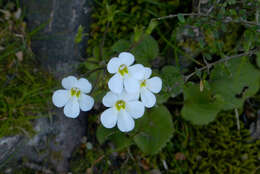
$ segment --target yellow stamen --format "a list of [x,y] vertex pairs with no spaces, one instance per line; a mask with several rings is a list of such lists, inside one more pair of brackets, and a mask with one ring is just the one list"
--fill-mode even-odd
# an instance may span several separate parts
[[81,91],[77,88],[72,88],[71,91],[71,96],[76,96],[78,99],[81,93]]
[[76,94],[76,97],[79,98],[81,91],[79,89]]
[[125,101],[121,100],[120,100],[116,102],[115,106],[118,111],[122,110],[120,109],[125,109],[126,105]]
[[124,64],[120,65],[120,66],[118,70],[119,73],[123,76],[126,74],[128,74],[128,69],[126,65]]
[[145,87],[146,85],[146,80],[143,80],[140,85],[141,87]]

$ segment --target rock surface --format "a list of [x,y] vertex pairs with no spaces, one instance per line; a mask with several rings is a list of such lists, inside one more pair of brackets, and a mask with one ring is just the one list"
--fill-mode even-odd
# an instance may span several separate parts
[[[88,0],[23,0],[22,5],[26,11],[26,17],[25,17],[29,30],[33,31],[40,30],[33,36],[32,43],[32,48],[35,56],[46,70],[50,72],[59,80],[68,75],[75,74],[75,71],[81,57],[85,49],[84,46],[86,42],[83,41],[81,46],[74,43],[74,38],[80,25],[87,29],[89,25],[90,19],[89,13],[90,11]],[[37,133],[34,137],[30,139],[20,136],[16,136],[0,139],[0,167],[7,166],[6,163],[14,164],[14,162],[24,158],[35,164],[40,163],[44,166],[52,169],[59,173],[68,172],[68,161],[72,152],[80,142],[81,139],[86,133],[87,120],[86,113],[81,113],[77,119],[69,119],[64,116],[62,109],[57,109],[52,116],[40,118],[34,122]]]
[[37,33],[33,39],[32,47],[35,54],[45,68],[46,68],[56,76],[61,77],[67,74],[71,74],[75,69],[80,58],[81,57],[80,52],[83,53],[84,47],[83,45],[74,45],[74,39],[78,28],[81,24],[87,28],[90,20],[89,14],[90,10],[87,0],[37,0],[37,2],[34,0],[23,0],[26,11],[26,17],[28,21],[28,26],[32,32],[36,29],[43,27],[40,33]]

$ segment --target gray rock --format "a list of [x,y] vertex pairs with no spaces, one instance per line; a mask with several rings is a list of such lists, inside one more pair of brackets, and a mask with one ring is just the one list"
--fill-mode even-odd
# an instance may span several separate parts
[[[32,44],[32,48],[36,58],[37,58],[46,71],[50,72],[59,80],[68,75],[75,74],[76,68],[79,63],[80,58],[84,56],[85,44],[84,39],[81,45],[74,44],[74,38],[77,32],[79,25],[81,25],[87,29],[90,21],[90,13],[89,2],[85,0],[23,0],[22,4],[26,11],[26,16],[28,28],[33,32],[40,28],[40,31],[33,35]],[[19,135],[0,139],[0,172],[2,167],[10,166],[22,158],[28,159],[33,165],[28,166],[34,166],[38,163],[54,170],[59,173],[66,172],[68,171],[68,162],[72,152],[80,142],[81,138],[86,134],[87,117],[86,113],[81,113],[77,119],[69,119],[64,116],[62,109],[56,109],[53,116],[45,117],[35,120],[34,127],[37,133],[34,137],[30,138],[23,137]]]
[[88,28],[90,20],[89,11],[87,0],[24,0],[24,5],[26,10],[26,14],[28,21],[28,27],[33,31],[40,27],[45,27],[40,33],[36,33],[32,45],[33,50],[39,60],[45,68],[52,72],[58,77],[62,77],[66,75],[70,74],[74,72],[77,65],[80,57],[81,57],[80,53],[84,53],[84,48],[85,42],[83,41],[84,44],[80,45],[74,45],[74,39],[80,24]]

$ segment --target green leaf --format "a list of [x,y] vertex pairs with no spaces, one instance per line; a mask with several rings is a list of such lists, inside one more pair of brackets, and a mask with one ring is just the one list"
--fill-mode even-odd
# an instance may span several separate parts
[[137,145],[144,153],[149,154],[155,154],[159,152],[166,144],[169,141],[173,134],[174,128],[173,130],[173,125],[170,112],[169,112],[167,108],[163,106],[159,106],[161,107],[152,108],[150,112],[146,112],[144,116],[136,121],[136,130],[139,130],[139,132],[135,137],[134,135],[134,140]]
[[253,43],[251,42],[253,42],[255,37],[255,33],[253,32],[249,29],[244,32],[244,36],[243,45],[244,51],[247,51],[245,52],[249,51],[252,46]]
[[185,23],[185,19],[183,15],[182,14],[178,14],[177,16],[178,20],[182,23]]
[[95,59],[100,60],[100,50],[98,46],[95,46],[93,49],[93,54],[94,58],[97,58]]
[[252,96],[258,91],[259,87],[259,80],[260,74],[258,70],[250,63],[248,57],[244,57],[242,58],[237,58],[233,59],[228,62],[229,67],[228,65],[229,75],[225,70],[221,64],[215,66],[211,73],[210,78],[210,84],[212,89],[215,94],[221,95],[224,100],[225,104],[223,105],[223,109],[226,110],[242,107],[243,103],[247,98]]
[[133,144],[133,142],[128,136],[127,138],[127,134],[117,131],[118,132],[114,134],[109,137],[109,140],[111,140],[113,144],[114,144],[116,148],[115,151],[119,151],[123,149],[128,147]]
[[256,57],[257,55],[256,60],[257,66],[260,67],[260,51],[256,53]]
[[134,48],[132,53],[135,55],[135,58],[137,62],[148,66],[149,64],[150,66],[151,61],[157,57],[159,52],[159,49],[157,41],[151,36],[149,35],[144,35],[141,40],[139,44]]
[[107,18],[108,22],[112,22],[116,14],[120,12],[119,10],[116,10],[116,5],[112,5],[106,4],[107,16]]
[[103,97],[106,95],[107,91],[103,90],[105,89],[97,88],[99,89],[95,90],[94,91],[92,94],[92,96],[96,103],[97,102],[102,102]]
[[101,125],[100,125],[97,130],[96,135],[97,139],[100,144],[103,144],[111,135],[115,134],[118,130],[116,128],[110,129],[108,129],[104,127]]
[[174,66],[165,66],[162,70],[161,75],[163,83],[162,94],[164,93],[168,93],[170,95],[168,96],[174,97],[181,93],[183,89],[184,83],[184,78],[182,74],[180,73],[179,68],[178,68]]
[[115,145],[116,149],[112,151],[118,151],[123,149],[133,144],[133,142],[127,135],[127,134],[120,132],[117,128],[109,129],[106,128],[101,125],[100,125],[97,130],[96,135],[97,139],[100,144],[102,144],[108,140],[109,140]]
[[99,60],[95,57],[88,57],[90,58],[86,58],[88,59],[83,63],[85,68],[89,69],[87,70],[92,70],[97,68],[100,66],[96,63],[93,62],[98,62]]
[[150,35],[152,32],[158,25],[159,24],[158,21],[155,20],[151,20],[149,24],[149,25],[146,30],[146,34]]
[[136,26],[134,27],[134,31],[133,38],[130,40],[133,40],[134,43],[138,43],[140,39],[144,33],[144,26]]
[[210,122],[214,120],[217,114],[221,109],[223,104],[223,101],[221,97],[216,95],[215,96],[207,89],[205,89],[201,92],[198,84],[194,84],[188,83],[184,88],[184,105],[181,111],[182,116],[187,120],[191,121],[192,123],[200,125],[204,124],[208,124]]
[[171,97],[169,93],[162,90],[157,96],[157,97],[156,101],[157,99],[157,104],[162,104],[168,101],[169,98]]
[[91,58],[88,58],[85,62],[81,64],[81,69],[82,67],[85,72],[87,70],[86,74],[88,79],[89,80],[94,82],[98,77],[98,73],[99,74],[101,70],[96,71],[94,70],[100,67],[100,65],[96,63],[96,62],[100,61],[98,59],[94,57],[89,57]]
[[203,55],[207,60],[211,61],[212,59],[212,55],[207,53],[203,53]]
[[131,43],[129,41],[122,39],[120,40],[119,40],[115,43],[114,44],[112,47],[112,51],[119,53],[125,51],[127,51],[130,47]]
[[78,31],[75,37],[74,42],[77,44],[81,42],[83,38],[86,34],[82,32],[84,32],[84,26],[83,28],[81,24],[78,28]]

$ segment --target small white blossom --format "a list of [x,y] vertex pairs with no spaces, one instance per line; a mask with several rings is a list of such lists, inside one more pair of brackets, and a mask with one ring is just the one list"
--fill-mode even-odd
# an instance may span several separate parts
[[145,67],[145,74],[143,79],[139,81],[139,87],[140,87],[139,91],[141,96],[141,100],[145,106],[145,107],[150,108],[154,106],[156,102],[156,98],[154,94],[152,93],[159,93],[162,88],[162,82],[161,78],[157,77],[154,77],[150,78],[152,72],[151,68],[149,68]]
[[92,88],[92,86],[88,80],[84,78],[81,78],[77,80],[77,78],[73,76],[68,76],[62,80],[62,86],[66,89],[64,90],[62,89],[55,91],[52,97],[53,104],[59,108],[65,106],[64,109],[64,114],[68,117],[72,118],[76,118],[79,114],[80,113],[80,109],[83,111],[87,111],[91,110],[94,104],[94,100],[91,96],[84,94],[90,92]]
[[107,69],[109,73],[114,74],[112,78],[108,81],[108,86],[111,91],[115,93],[122,93],[123,89],[124,87],[126,91],[126,92],[133,93],[137,92],[139,88],[139,80],[143,79],[144,75],[144,66],[140,64],[131,65],[135,62],[134,56],[130,53],[126,52],[121,52],[118,57],[113,58],[108,62]]
[[138,101],[138,93],[134,94],[129,94],[124,91],[120,94],[114,93],[113,92],[109,92],[104,96],[103,101],[102,101],[105,106],[109,108],[102,113],[101,116],[101,122],[105,128],[111,128],[115,127],[116,123],[120,131],[124,132],[128,132],[134,129],[135,124],[134,119],[137,119],[143,116],[145,109],[145,108],[142,102]]

